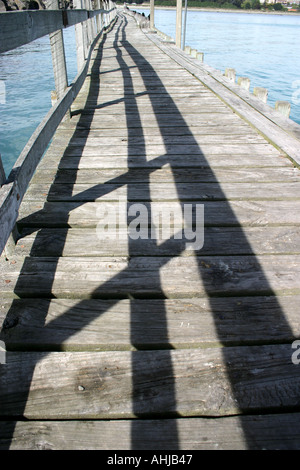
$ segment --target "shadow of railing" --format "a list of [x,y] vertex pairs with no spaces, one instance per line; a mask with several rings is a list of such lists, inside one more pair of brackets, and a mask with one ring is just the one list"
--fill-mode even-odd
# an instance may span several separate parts
[[[175,103],[152,66],[126,38],[127,19],[121,15],[115,36],[114,46],[119,67],[122,71],[124,87],[124,102],[128,136],[128,169],[105,184],[96,185],[74,197],[72,190],[76,182],[79,159],[73,159],[72,178],[68,200],[60,209],[59,217],[60,233],[59,242],[54,246],[51,260],[48,264],[48,270],[42,281],[32,286],[31,295],[44,298],[44,317],[39,319],[45,330],[59,328],[63,318],[56,319],[44,324],[53,293],[53,286],[59,259],[63,253],[68,232],[70,211],[108,194],[112,187],[127,185],[127,208],[136,197],[136,170],[139,169],[140,186],[143,193],[142,199],[147,206],[151,226],[151,174],[168,163],[176,187],[178,200],[182,204],[188,200],[182,177],[184,171],[180,165],[180,160],[174,154],[169,128],[163,115],[160,101],[155,92],[163,93],[165,108],[171,110],[170,118],[176,123],[176,128],[184,134],[185,143],[194,149],[190,158],[195,174],[200,174],[205,167],[206,174],[210,171],[209,182],[219,184],[191,130]],[[166,299],[168,295],[163,285],[161,270],[170,260],[182,255],[186,248],[186,240],[177,240],[174,236],[160,244],[155,239],[146,241],[151,245],[151,268],[145,264],[141,241],[128,238],[128,260],[127,267],[89,293],[89,297],[97,299],[109,299],[109,307],[121,299],[130,299],[131,331],[130,343],[137,351],[131,352],[132,394],[132,415],[128,418],[172,418],[182,416],[176,398],[176,380],[172,358],[172,345],[169,338],[166,309]],[[285,329],[287,337],[293,338],[292,333],[261,265],[250,245],[221,187],[217,187],[219,196],[225,202],[223,207],[231,226],[235,226],[243,252],[249,256],[248,261],[237,256],[230,259],[218,255],[217,248],[213,258],[206,259],[201,250],[196,250],[194,254],[203,291],[198,293],[208,297],[219,342],[228,347],[227,337],[231,332],[224,326],[225,308],[220,321],[220,298],[228,295],[228,305],[233,305],[237,295],[243,296],[243,272],[246,278],[248,269],[255,271],[258,281],[251,288],[251,295],[261,300],[261,295],[272,297],[273,316],[271,321],[280,323]],[[124,57],[124,51],[131,58],[144,83],[145,91],[150,101],[157,126],[165,147],[165,154],[148,160],[143,126],[131,72]],[[99,72],[105,43],[105,39],[100,46],[92,68],[91,87],[87,101],[88,108],[82,112],[72,139],[81,134],[81,147],[83,152],[96,111],[105,106],[96,104],[101,87],[101,76]],[[253,386],[254,404],[248,403],[249,395],[243,396],[243,391],[239,384],[240,379],[237,352],[234,348],[223,347],[223,363],[227,365],[226,372],[238,410],[246,414],[256,411],[255,394],[260,394],[261,385],[259,376]],[[0,415],[5,416],[11,414],[15,417],[23,418],[34,370],[38,361],[46,357],[49,352],[45,351],[32,357],[24,378],[22,400],[12,405],[4,402],[0,405]],[[148,332],[141,343],[139,335],[142,327],[140,299],[155,299],[158,314],[155,319],[160,325],[160,339],[155,338],[149,317],[145,323]],[[131,430],[131,449],[151,449],[151,434],[143,433],[139,419],[132,419]],[[25,295],[26,283],[25,279],[32,269],[32,258],[26,258],[15,288],[15,294],[21,297]],[[19,221],[25,227],[37,227],[47,210],[47,203],[44,209]],[[173,439],[172,449],[181,449],[176,419],[169,419],[168,433]],[[41,228],[37,235],[31,251],[32,256],[41,255],[46,229]],[[7,331],[11,335],[16,322],[13,303],[3,327],[3,340]],[[250,319],[244,319],[249,344],[256,342],[256,324]],[[106,311],[104,302],[101,311],[93,310],[81,322],[81,329]],[[247,428],[249,422],[240,418],[249,450],[253,445],[251,429]],[[253,357],[263,365],[265,350],[257,348]],[[71,336],[67,328],[58,335],[61,344]],[[247,367],[254,368],[250,360],[243,363],[242,381],[247,375]],[[163,347],[159,354],[160,362],[155,364],[155,353],[149,350]],[[253,305],[248,306],[246,298],[244,308],[252,316]],[[77,307],[88,305],[89,300],[78,300]],[[14,421],[10,422],[12,439],[14,430]],[[82,137],[82,129],[86,129],[86,137]],[[140,148],[137,156],[136,151],[137,140]],[[205,409],[200,410],[199,415],[205,415]],[[289,408],[284,403],[281,411]],[[255,436],[256,442],[260,442],[260,436]],[[63,156],[61,162],[71,157]],[[164,440],[162,435],[162,450],[164,447]],[[139,354],[143,348],[146,354]],[[10,369],[15,373],[13,363]],[[53,350],[59,350],[58,344]]]

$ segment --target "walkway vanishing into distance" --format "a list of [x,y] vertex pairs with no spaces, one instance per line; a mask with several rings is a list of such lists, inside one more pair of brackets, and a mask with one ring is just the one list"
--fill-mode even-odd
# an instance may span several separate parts
[[[0,444],[1,448],[36,449],[300,449],[300,366],[294,340],[299,339],[300,271],[300,171],[293,156],[298,153],[299,126],[283,118],[262,114],[257,100],[235,92],[237,86],[208,72],[208,68],[150,31],[139,29],[133,17],[120,11],[113,29],[96,45],[88,75],[68,117],[61,123],[47,152],[40,163],[21,206],[17,227],[21,235],[12,258],[1,257],[2,327],[1,339],[7,348],[5,365],[0,368]],[[193,229],[200,239],[201,227],[196,207],[204,207],[204,245],[188,247],[192,240],[182,235],[177,225],[171,237],[159,240],[159,225],[151,238],[155,215],[160,210],[167,214],[186,205],[193,208]],[[146,225],[138,226],[145,238],[127,235],[127,225],[133,226],[147,213]],[[118,214],[117,238],[104,236],[103,219],[112,228]]]

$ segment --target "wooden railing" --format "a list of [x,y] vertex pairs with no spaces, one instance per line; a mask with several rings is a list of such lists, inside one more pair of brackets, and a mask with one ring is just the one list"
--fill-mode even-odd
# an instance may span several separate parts
[[[55,9],[40,11],[17,11],[0,13],[0,52],[8,51],[31,42],[36,39],[49,34],[50,38],[51,49],[56,91],[56,99],[54,104],[28,141],[13,167],[6,180],[0,156],[0,253],[2,253],[12,235],[18,216],[19,207],[36,168],[55,132],[57,127],[70,108],[86,77],[91,56],[94,47],[100,36],[112,26],[116,16],[116,8],[112,0],[95,0],[97,10],[92,10],[91,0],[75,0],[75,10],[63,10]],[[75,24],[77,55],[78,72],[73,82],[68,87],[62,29]],[[53,7],[59,6],[53,2]]]

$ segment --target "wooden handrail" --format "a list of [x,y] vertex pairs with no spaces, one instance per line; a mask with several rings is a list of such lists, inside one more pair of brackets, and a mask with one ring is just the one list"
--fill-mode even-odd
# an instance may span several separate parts
[[[44,153],[58,126],[69,109],[80,90],[87,74],[92,52],[97,42],[103,33],[108,30],[115,20],[115,18],[110,18],[110,24],[103,26],[101,30],[96,32],[91,44],[87,39],[88,51],[81,63],[81,67],[77,75],[71,85],[64,90],[55,104],[50,110],[30,138],[13,167],[7,179],[0,189],[0,254],[2,253],[17,221],[19,208],[30,181],[42,156]],[[39,37],[57,30],[63,26],[61,22],[63,12],[50,10],[48,11],[34,12],[13,12],[13,15],[4,13],[4,17],[15,18],[22,18],[24,24],[24,18],[29,18],[31,14],[38,13],[43,13],[42,16],[34,16],[34,18],[51,18],[51,23],[42,20],[42,24],[37,26]],[[98,14],[113,12],[117,8],[111,8],[106,10],[100,9],[94,11],[82,10],[74,10],[68,13],[68,19],[72,19],[71,23],[76,24],[84,19],[86,21]],[[27,34],[27,39],[23,38],[22,45],[30,41]],[[2,27],[3,17],[0,13],[0,31]],[[58,18],[58,24],[54,24],[53,18]],[[0,34],[1,40],[5,35],[2,30]],[[76,17],[76,22],[72,21]],[[17,21],[17,25],[21,24]]]
[[39,38],[59,30],[88,20],[100,14],[108,14],[116,8],[107,10],[103,9],[93,10],[41,10],[4,12],[0,13],[0,53],[6,52],[31,42]]

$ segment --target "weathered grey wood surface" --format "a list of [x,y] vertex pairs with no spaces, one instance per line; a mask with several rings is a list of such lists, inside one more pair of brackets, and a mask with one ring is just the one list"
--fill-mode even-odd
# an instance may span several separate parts
[[[6,365],[0,377],[7,388],[0,391],[0,409],[2,417],[21,414],[28,419],[109,419],[147,417],[155,415],[156,417],[189,416],[224,416],[243,413],[256,412],[260,409],[267,411],[280,407],[281,412],[286,412],[299,405],[300,377],[295,366],[290,360],[290,345],[227,347],[225,353],[219,348],[141,351],[71,352],[8,352]],[[230,363],[230,376],[226,371]]]
[[56,11],[44,10],[5,12],[0,14],[0,53],[6,52],[13,49],[33,41],[34,40],[68,26],[68,27],[87,20],[99,14],[109,14],[110,10],[99,9],[101,10],[92,10],[88,11],[84,10],[58,10]]
[[[130,350],[168,347],[167,343],[174,348],[191,348],[258,344],[265,342],[267,330],[269,341],[287,343],[300,334],[298,311],[300,295],[289,295],[287,296],[257,296],[254,303],[252,297],[217,297],[210,301],[206,298],[167,299],[163,302],[159,299],[147,299],[121,300],[89,299],[78,302],[78,299],[60,299],[24,298],[17,300],[8,299],[3,302],[1,313],[2,337],[9,350],[34,350],[41,349],[73,351]],[[166,336],[164,316],[168,324],[168,331]],[[132,317],[131,313],[133,306],[137,313]],[[283,307],[286,319],[280,315]],[[133,345],[131,339],[132,335],[136,338]],[[214,326],[218,325],[218,334]],[[44,321],[45,311],[47,315]]]
[[[273,450],[298,449],[297,443],[300,439],[299,430],[299,414],[290,414],[232,417],[218,418],[218,427],[211,418],[182,418],[176,421],[177,425],[177,433],[174,429],[174,419],[136,420],[134,423],[136,431],[135,450],[147,450],[156,451],[177,450],[178,434],[180,438],[180,450],[247,450],[250,442],[252,450]],[[14,436],[10,446],[12,450],[21,448],[27,450],[110,450],[114,449],[127,450],[131,448],[132,420],[96,421],[72,421],[20,421],[16,423],[4,422],[0,432],[0,442],[4,448],[10,443],[11,429],[14,428]],[[246,426],[250,430],[246,440],[243,436],[243,430]],[[186,462],[190,459],[186,457]],[[192,462],[197,460],[192,458]]]
[[[288,151],[298,129],[280,147],[279,140],[288,132],[273,120],[261,131],[265,136],[269,129],[273,134],[267,139],[247,123],[250,118],[265,123],[255,108],[248,109],[249,103],[207,72],[182,52],[141,31],[131,18],[121,14],[114,28],[98,46],[90,64],[89,75],[72,107],[72,117],[60,124],[46,155],[40,163],[22,203],[18,220],[19,237],[14,255],[0,262],[1,339],[6,345],[6,364],[0,364],[0,448],[23,449],[300,449],[299,392],[299,355],[291,343],[299,339],[300,263],[300,172]],[[188,248],[186,239],[150,237],[134,240],[127,233],[129,218],[119,221],[119,239],[105,238],[97,229],[101,216],[107,214],[106,223],[113,222],[118,207],[125,211],[134,203],[142,204],[153,217],[159,210],[182,209],[185,204],[204,204],[204,245],[195,251]],[[278,127],[277,146],[270,143]],[[223,86],[225,103],[217,97]],[[216,81],[218,90],[211,91]]]

